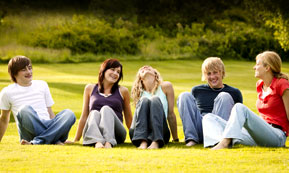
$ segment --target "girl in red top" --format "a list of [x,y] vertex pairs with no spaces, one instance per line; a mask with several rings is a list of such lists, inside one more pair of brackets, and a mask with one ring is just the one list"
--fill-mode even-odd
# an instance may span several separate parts
[[256,56],[256,64],[254,67],[256,77],[260,79],[256,84],[258,96],[256,106],[261,116],[258,116],[242,104],[238,103],[233,108],[228,122],[225,122],[225,125],[221,141],[214,147],[211,149],[220,149],[227,148],[231,145],[238,143],[246,145],[254,145],[270,147],[284,147],[288,135],[289,119],[289,87],[288,76],[281,73],[281,66],[282,62],[281,59],[277,53],[270,51],[266,51]]

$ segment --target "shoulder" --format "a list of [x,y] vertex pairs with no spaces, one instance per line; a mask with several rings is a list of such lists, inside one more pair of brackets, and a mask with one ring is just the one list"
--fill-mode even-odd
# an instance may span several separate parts
[[32,83],[33,88],[48,88],[48,85],[46,81],[40,80],[33,80]]
[[168,81],[164,81],[160,84],[161,86],[162,87],[172,87],[172,83]]
[[236,91],[240,92],[240,90],[238,88],[230,86],[226,84],[224,84],[224,88],[227,90]]
[[122,94],[125,93],[129,93],[129,92],[128,88],[127,88],[123,86],[119,86],[119,89]]
[[288,85],[289,83],[289,81],[283,78],[278,78],[280,79],[276,79],[276,85]]
[[209,86],[206,84],[199,84],[201,85],[197,85],[193,87],[192,88],[192,92],[198,90],[210,89],[211,90]]
[[8,91],[13,91],[11,89],[11,85],[8,86],[3,88],[0,93],[1,99],[4,95],[5,96],[10,92]]
[[39,85],[43,84],[41,85],[47,85],[47,82],[42,80],[32,80],[32,84],[37,85],[35,84]]
[[97,84],[87,84],[85,87],[84,91],[90,93],[91,93],[93,89],[96,85]]
[[13,84],[11,84],[5,87],[1,90],[1,94],[6,94],[10,92],[14,92],[15,90],[13,89],[17,86],[16,85],[14,82]]
[[168,81],[163,81],[160,86],[161,86],[161,89],[165,95],[172,94],[174,94],[174,91],[172,83]]
[[173,87],[172,83],[168,81],[163,81],[160,85],[163,91],[171,90]]

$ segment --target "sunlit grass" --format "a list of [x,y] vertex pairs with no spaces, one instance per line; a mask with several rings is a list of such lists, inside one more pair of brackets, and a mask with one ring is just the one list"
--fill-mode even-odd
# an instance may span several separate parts
[[[138,150],[131,144],[128,136],[125,144],[119,145],[111,150],[99,149],[98,150],[90,147],[83,147],[81,143],[72,145],[62,146],[49,145],[39,146],[20,146],[19,139],[15,122],[11,122],[8,127],[7,131],[0,144],[0,171],[65,172],[87,171],[92,172],[98,171],[121,172],[133,172],[137,171],[146,172],[230,172],[287,172],[289,164],[289,152],[288,148],[270,148],[238,146],[233,149],[217,151],[212,151],[208,149],[204,149],[201,145],[191,148],[186,148],[183,143],[184,137],[182,129],[182,124],[176,106],[175,111],[177,116],[178,126],[178,132],[181,143],[171,143],[163,149],[157,150]],[[87,83],[96,83],[100,62],[95,63],[67,64],[33,64],[34,75],[34,79],[40,79],[48,82],[55,104],[52,108],[56,113],[63,109],[68,108],[74,111],[79,120],[82,107],[82,95],[84,87]],[[146,64],[151,65],[159,70],[165,80],[171,81],[175,90],[175,100],[182,91],[190,91],[192,86],[201,83],[201,65],[202,61],[147,61],[143,62],[131,61],[123,61],[124,71],[124,80],[120,83],[130,89],[138,68]],[[256,80],[252,69],[254,62],[225,61],[226,69],[226,77],[224,82],[241,89],[244,99],[244,104],[256,112],[255,104],[256,98],[255,84]],[[0,89],[9,84],[9,76],[7,72],[7,65],[3,64],[0,67]],[[78,120],[70,132],[69,139],[72,141],[76,131]],[[287,62],[282,69],[285,73],[289,73],[289,66]]]

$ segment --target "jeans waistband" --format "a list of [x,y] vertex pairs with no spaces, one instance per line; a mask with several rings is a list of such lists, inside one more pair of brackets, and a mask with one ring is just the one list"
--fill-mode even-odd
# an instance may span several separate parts
[[286,136],[286,133],[282,128],[281,126],[275,124],[269,123],[272,127],[277,128],[283,131],[285,134]]

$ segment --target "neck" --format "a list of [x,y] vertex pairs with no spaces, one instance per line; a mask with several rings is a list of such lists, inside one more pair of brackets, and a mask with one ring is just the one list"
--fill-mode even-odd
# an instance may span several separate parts
[[109,83],[105,82],[103,84],[103,88],[104,94],[111,94],[111,90],[114,84]]
[[274,77],[273,75],[267,75],[262,79],[264,83],[265,88],[266,87],[269,87],[270,86],[272,81]]
[[142,80],[144,87],[145,90],[151,93],[152,93],[153,88],[154,90],[155,84],[155,78],[153,77],[154,78],[148,77],[147,77]]
[[22,82],[18,83],[17,84],[23,87],[27,87],[32,85],[32,82],[26,83],[20,83]]

